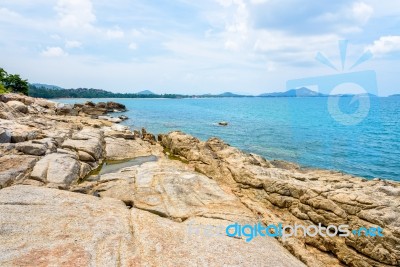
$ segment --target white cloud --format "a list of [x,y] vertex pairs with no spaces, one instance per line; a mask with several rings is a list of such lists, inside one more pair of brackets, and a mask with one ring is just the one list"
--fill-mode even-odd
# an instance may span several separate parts
[[59,22],[62,27],[69,27],[73,28],[86,27],[90,27],[92,23],[97,19],[93,11],[92,1],[88,0],[58,0],[57,4],[55,8],[58,14],[59,18]]
[[256,5],[260,4],[264,4],[268,2],[269,1],[271,0],[250,0],[250,3]]
[[371,45],[366,48],[366,50],[370,50],[374,55],[379,55],[388,54],[394,52],[400,52],[400,36],[382,36]]
[[374,11],[374,9],[370,6],[363,2],[357,2],[353,4],[352,9],[353,16],[357,22],[358,22],[363,25],[368,22],[372,15]]
[[65,46],[67,48],[78,48],[82,46],[82,43],[78,41],[66,41]]
[[106,31],[106,36],[111,39],[116,39],[123,38],[125,34],[124,33],[123,31],[117,28],[115,29],[110,30],[112,29],[110,29]]
[[138,46],[137,44],[132,42],[133,43],[130,43],[128,47],[130,48],[128,49],[135,50],[139,47]]
[[46,50],[42,51],[41,55],[48,57],[58,57],[65,56],[67,55],[61,47],[47,47]]
[[243,0],[215,0],[226,9],[227,8],[234,7],[234,11],[231,17],[226,20],[224,36],[225,36],[225,47],[226,49],[235,51],[240,49],[247,40],[249,29],[249,24],[248,22],[250,14],[249,13],[246,2]]
[[10,21],[14,19],[18,19],[20,16],[19,14],[6,8],[1,8],[0,6],[0,20],[3,21]]
[[317,25],[329,25],[334,26],[335,31],[339,33],[351,33],[358,32],[362,31],[362,27],[369,21],[372,16],[374,12],[374,8],[371,6],[363,2],[354,2],[353,5],[344,7],[336,12],[328,12],[324,13],[310,20]]

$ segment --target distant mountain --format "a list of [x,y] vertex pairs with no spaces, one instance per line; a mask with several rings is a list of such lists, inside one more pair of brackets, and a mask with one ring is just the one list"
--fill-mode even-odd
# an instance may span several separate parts
[[265,93],[258,96],[262,97],[323,97],[327,96],[327,95],[316,92],[304,87],[297,89],[292,89],[285,92]]
[[222,97],[241,97],[245,95],[241,95],[235,94],[231,92],[227,92],[223,93],[215,96]]
[[394,95],[390,95],[389,97],[400,97],[400,94],[392,94]]
[[332,96],[345,97],[352,97],[356,96],[363,97],[374,97],[372,98],[378,97],[377,95],[368,93],[364,93],[362,94],[340,94],[334,95]]
[[148,90],[143,90],[145,91],[141,91],[136,94],[140,95],[154,95],[156,94]]
[[32,83],[34,84],[30,84],[39,88],[42,87],[46,89],[57,90],[61,90],[65,89],[58,86],[46,84],[38,83]]

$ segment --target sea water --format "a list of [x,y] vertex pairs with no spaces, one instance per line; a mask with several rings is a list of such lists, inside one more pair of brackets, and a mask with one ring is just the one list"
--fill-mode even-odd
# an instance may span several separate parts
[[[134,129],[146,128],[150,132],[156,134],[179,130],[195,136],[202,140],[206,140],[211,137],[220,137],[226,142],[247,152],[259,154],[268,159],[279,159],[294,162],[306,167],[313,167],[336,170],[368,178],[376,177],[400,181],[400,98],[393,97],[385,98],[371,97],[368,115],[358,123],[350,125],[334,117],[328,107],[326,97],[291,98],[278,97],[274,98],[250,97],[240,97],[236,98],[194,98],[172,99],[89,99],[94,102],[115,101],[126,105],[128,112],[122,113],[130,118],[123,123]],[[358,106],[352,97],[341,97],[339,107],[342,113],[356,114]],[[88,101],[85,99],[60,99],[55,101],[66,103],[75,103]],[[228,126],[223,127],[217,124],[222,121],[228,122]]]

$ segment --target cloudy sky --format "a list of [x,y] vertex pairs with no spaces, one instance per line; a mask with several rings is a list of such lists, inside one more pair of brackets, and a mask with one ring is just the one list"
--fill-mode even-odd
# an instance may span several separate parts
[[[350,71],[373,70],[377,72],[379,95],[386,95],[400,92],[400,78],[398,74],[400,54],[400,4],[391,0],[321,0],[317,1],[297,0],[135,0],[0,0],[0,66],[12,73],[17,73],[33,82],[53,84],[68,88],[84,87],[105,89],[116,92],[135,92],[148,89],[158,93],[219,93],[227,91],[251,94],[285,90],[286,80],[348,72],[348,68],[366,51],[370,50],[374,55],[372,59],[358,66]],[[342,70],[337,41],[345,39],[349,40],[345,69]],[[332,69],[314,60],[318,51],[328,57],[338,70]]]

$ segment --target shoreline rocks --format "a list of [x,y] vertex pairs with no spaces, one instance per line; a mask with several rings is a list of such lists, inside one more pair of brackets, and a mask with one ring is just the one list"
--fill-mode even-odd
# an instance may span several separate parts
[[175,155],[184,159],[191,166],[220,184],[228,186],[241,200],[251,210],[262,217],[262,221],[266,224],[302,225],[306,227],[320,224],[324,226],[346,224],[352,229],[358,229],[362,227],[379,227],[383,228],[384,237],[370,237],[351,235],[347,237],[330,236],[304,237],[292,237],[285,240],[278,238],[286,248],[309,266],[338,266],[342,263],[352,266],[400,266],[400,183],[394,181],[376,180],[369,180],[331,171],[281,167],[294,165],[270,162],[257,155],[244,153],[236,148],[229,146],[219,139],[211,138],[206,143],[181,132],[173,132],[166,135],[160,136],[161,144]]
[[[329,266],[398,266],[400,262],[400,185],[396,182],[380,180],[368,180],[330,171],[303,169],[295,164],[279,161],[269,161],[255,154],[247,154],[214,137],[205,142],[178,131],[156,137],[145,130],[134,131],[109,119],[108,112],[122,112],[126,107],[114,102],[67,105],[15,94],[0,95],[0,213],[8,216],[0,216],[0,244],[0,265],[16,265],[21,266],[42,265],[47,266],[67,264],[85,266],[95,265],[148,266],[172,265],[195,266],[199,265],[270,266]],[[385,238],[348,237],[316,238],[293,237],[286,240],[267,238],[256,238],[248,244],[242,238],[232,238],[225,235],[214,237],[184,234],[191,231],[193,223],[202,227],[223,226],[236,222],[254,224],[260,220],[265,224],[277,223],[309,225],[346,223],[353,227],[381,226],[384,230]],[[103,164],[122,163],[123,167],[105,173],[101,172]],[[157,159],[150,161],[131,160],[142,157],[151,157]],[[220,257],[222,252],[230,257]],[[26,238],[35,242],[25,243]]]

